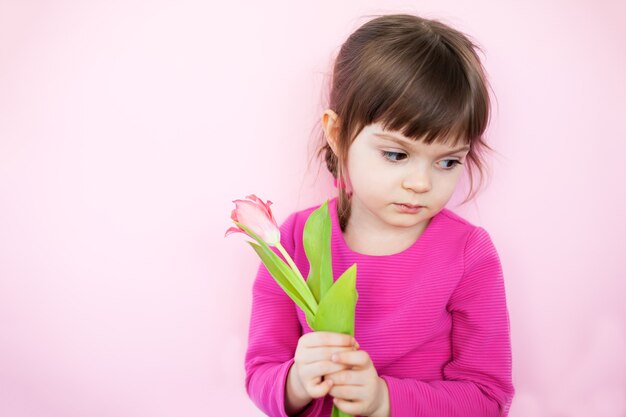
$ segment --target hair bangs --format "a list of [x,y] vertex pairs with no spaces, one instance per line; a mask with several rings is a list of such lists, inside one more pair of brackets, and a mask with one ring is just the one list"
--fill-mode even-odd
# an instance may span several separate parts
[[[428,60],[416,53],[416,57],[422,64],[422,69],[400,84],[401,94],[396,91],[388,91],[391,97],[397,97],[393,102],[384,98],[380,101],[393,103],[386,108],[380,107],[375,121],[380,121],[386,130],[400,131],[406,137],[429,144],[434,142],[456,146],[460,144],[468,144],[483,133],[486,124],[481,122],[488,110],[485,105],[485,98],[481,96],[481,91],[473,89],[467,77],[462,64],[445,43],[438,39],[427,52]],[[415,68],[416,62],[408,62],[407,66]]]

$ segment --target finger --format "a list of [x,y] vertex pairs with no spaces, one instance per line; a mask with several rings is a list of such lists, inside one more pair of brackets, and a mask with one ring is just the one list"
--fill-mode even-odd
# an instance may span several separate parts
[[364,351],[356,350],[358,351],[350,351],[340,352],[334,353],[331,357],[331,361],[334,362],[361,368],[365,368],[369,366],[371,362],[369,355]]
[[325,375],[325,379],[329,379],[333,381],[333,385],[337,386],[341,385],[362,386],[366,385],[361,375],[364,371],[357,372],[349,369],[346,370],[341,370],[331,374]]
[[300,376],[303,381],[311,381],[319,378],[318,383],[320,382],[322,377],[340,371],[347,369],[345,365],[328,361],[323,361],[310,364],[300,366]]
[[303,364],[309,364],[314,362],[325,361],[329,361],[332,355],[337,352],[349,351],[353,349],[349,347],[331,347],[326,346],[322,347],[317,347],[307,348],[299,358],[299,362]]
[[339,398],[334,398],[333,401],[334,405],[341,411],[347,414],[356,416],[362,414],[364,407],[362,401],[357,401],[351,402],[353,401],[346,400]]
[[353,401],[358,400],[362,400],[362,394],[363,389],[357,386],[347,385],[335,385],[334,382],[329,392],[330,395],[336,398]]
[[306,389],[310,396],[314,398],[320,398],[326,396],[329,392],[333,385],[333,380],[324,380],[317,384],[311,383],[306,386]]
[[300,339],[304,346],[309,347],[334,346],[343,346],[350,347],[355,345],[356,340],[352,336],[345,334],[333,332],[316,331],[305,334],[306,335]]

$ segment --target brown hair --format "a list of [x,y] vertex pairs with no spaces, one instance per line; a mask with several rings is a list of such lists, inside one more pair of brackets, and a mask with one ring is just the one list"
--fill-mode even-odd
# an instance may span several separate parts
[[453,146],[463,143],[471,146],[466,159],[470,183],[470,192],[463,204],[473,198],[474,168],[479,172],[481,186],[485,167],[481,154],[492,149],[484,142],[483,135],[489,122],[490,104],[486,75],[475,50],[480,50],[466,35],[440,22],[406,14],[394,14],[376,17],[358,28],[343,44],[335,60],[330,86],[329,107],[338,115],[337,156],[333,152],[322,133],[317,156],[323,155],[328,169],[338,182],[338,213],[342,230],[344,230],[350,215],[350,196],[341,185],[346,184],[345,167],[349,146],[363,128],[370,124],[380,122],[384,129],[400,131],[407,137],[430,144],[434,142],[448,143]]

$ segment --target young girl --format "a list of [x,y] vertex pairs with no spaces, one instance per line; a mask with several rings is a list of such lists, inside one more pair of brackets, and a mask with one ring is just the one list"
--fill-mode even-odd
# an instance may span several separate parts
[[[487,232],[445,208],[466,165],[472,184],[472,167],[482,172],[482,154],[489,149],[482,137],[488,123],[490,106],[486,77],[473,44],[465,35],[442,23],[409,15],[387,15],[370,20],[345,41],[334,64],[329,107],[322,115],[325,163],[337,182],[338,196],[328,202],[332,223],[331,249],[334,278],[356,262],[358,299],[355,316],[355,337],[336,333],[311,331],[303,314],[260,264],[253,288],[253,301],[245,365],[247,393],[259,408],[271,416],[330,416],[333,403],[342,411],[358,416],[460,416],[507,416],[514,393],[511,375],[510,331],[503,276],[498,254]],[[281,226],[281,242],[306,278],[309,268],[302,242],[304,223],[317,205],[291,214]]]

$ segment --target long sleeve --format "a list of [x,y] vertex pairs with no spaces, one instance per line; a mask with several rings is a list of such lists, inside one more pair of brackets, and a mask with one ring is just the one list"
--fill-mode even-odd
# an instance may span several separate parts
[[511,375],[510,329],[502,270],[497,252],[488,234],[484,229],[477,227],[468,237],[464,254],[464,273],[446,306],[452,317],[452,360],[443,367],[443,380],[425,381],[381,375],[386,382],[389,390],[391,417],[470,417],[507,416],[514,394]]
[[[258,408],[270,416],[288,417],[285,411],[285,388],[288,372],[294,361],[294,355],[302,330],[296,314],[296,305],[284,292],[269,273],[264,264],[260,263],[253,287],[252,305],[249,331],[248,346],[245,359],[246,378],[245,382],[248,395]],[[281,233],[281,243],[292,258],[294,250],[294,237],[293,232],[295,216],[291,214],[280,227]],[[322,407],[322,399],[315,399],[297,416],[318,416]],[[274,248],[278,255],[278,250]]]

